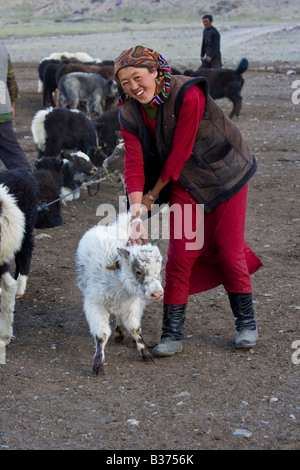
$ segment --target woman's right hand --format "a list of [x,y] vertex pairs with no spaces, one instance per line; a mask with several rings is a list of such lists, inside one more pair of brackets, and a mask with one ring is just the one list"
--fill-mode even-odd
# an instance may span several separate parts
[[142,245],[146,243],[147,243],[148,236],[147,238],[147,232],[142,222],[140,221],[134,221],[130,223],[130,232],[128,240],[126,246],[130,246],[138,244],[138,245]]

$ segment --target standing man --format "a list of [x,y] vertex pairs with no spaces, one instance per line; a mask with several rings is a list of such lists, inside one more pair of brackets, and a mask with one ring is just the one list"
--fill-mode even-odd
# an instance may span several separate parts
[[222,66],[220,48],[220,35],[216,28],[212,26],[213,18],[211,15],[203,15],[202,19],[204,27],[203,33],[203,37],[201,51],[201,58],[202,64],[200,68],[218,69],[223,67]]
[[31,166],[26,157],[18,142],[13,129],[12,120],[15,114],[15,102],[19,97],[18,87],[8,52],[4,45],[0,44],[0,158],[8,170],[9,169],[14,169],[18,167],[25,167],[31,170]]

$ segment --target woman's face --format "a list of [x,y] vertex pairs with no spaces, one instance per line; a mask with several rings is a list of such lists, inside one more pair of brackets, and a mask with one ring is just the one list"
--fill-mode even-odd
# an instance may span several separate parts
[[140,67],[141,68],[133,67],[129,66],[122,69],[118,72],[118,78],[124,91],[132,98],[136,99],[138,101],[142,104],[146,104],[150,102],[153,98],[155,94],[156,84],[155,79],[157,76],[157,70],[154,70],[154,72],[150,72],[148,68]]

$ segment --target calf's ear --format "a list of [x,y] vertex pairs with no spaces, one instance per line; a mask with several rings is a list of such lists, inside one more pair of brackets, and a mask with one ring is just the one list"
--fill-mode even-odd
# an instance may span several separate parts
[[128,250],[124,248],[117,248],[118,252],[122,258],[127,259],[129,259],[130,254],[129,250]]

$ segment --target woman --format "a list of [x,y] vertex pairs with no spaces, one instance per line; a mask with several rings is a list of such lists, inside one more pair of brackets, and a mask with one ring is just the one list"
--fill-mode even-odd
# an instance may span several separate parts
[[18,167],[24,167],[31,170],[31,166],[25,154],[18,143],[13,127],[12,121],[15,116],[15,102],[19,97],[19,91],[10,57],[6,48],[4,45],[0,44],[0,158],[4,164],[8,169],[14,169]]
[[[169,65],[159,53],[142,46],[136,46],[121,53],[115,61],[115,73],[123,89],[120,99],[120,122],[125,145],[125,180],[131,212],[131,232],[127,244],[143,243],[148,236],[140,218],[143,204],[149,211],[154,203],[170,202],[170,209],[175,203],[183,215],[186,207],[192,208],[192,230],[200,230],[197,208],[201,203],[204,207],[204,244],[193,249],[188,248],[183,216],[180,227],[174,216],[170,220],[170,238],[166,268],[163,321],[161,341],[153,350],[154,356],[168,356],[182,351],[183,327],[188,296],[222,284],[227,292],[235,319],[237,348],[248,348],[255,345],[258,337],[252,301],[252,290],[250,276],[263,264],[248,247],[244,239],[247,191],[247,183],[256,170],[256,161],[238,129],[209,96],[207,82],[203,77],[172,76]],[[178,231],[182,233],[181,237],[176,236]]]

